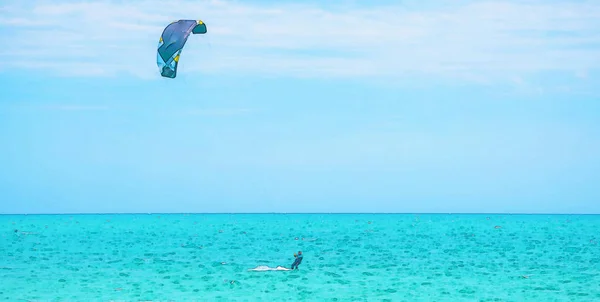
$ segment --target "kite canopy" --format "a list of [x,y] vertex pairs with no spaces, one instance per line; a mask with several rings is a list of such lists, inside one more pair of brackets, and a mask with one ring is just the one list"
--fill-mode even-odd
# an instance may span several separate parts
[[160,70],[161,76],[169,78],[176,78],[177,68],[181,52],[190,34],[205,34],[207,31],[206,25],[200,20],[179,20],[168,25],[164,30],[159,40],[157,52],[157,64]]

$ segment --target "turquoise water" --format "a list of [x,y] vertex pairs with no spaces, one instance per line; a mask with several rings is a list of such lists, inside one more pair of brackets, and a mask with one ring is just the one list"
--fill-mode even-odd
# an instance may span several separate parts
[[[600,297],[600,215],[508,215],[322,214],[141,214],[133,215],[0,215],[0,300],[122,301],[153,300],[193,301],[280,301],[284,300],[347,301],[598,301]],[[289,267],[294,260],[293,253],[302,250],[305,256],[299,270],[256,272],[247,270],[260,265]]]

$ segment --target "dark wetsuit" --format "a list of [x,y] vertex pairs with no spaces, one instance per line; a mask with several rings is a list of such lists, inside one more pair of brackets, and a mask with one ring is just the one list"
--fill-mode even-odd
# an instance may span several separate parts
[[301,254],[297,256],[297,257],[291,266],[291,269],[298,269],[298,265],[301,264],[301,263],[303,259],[303,255]]

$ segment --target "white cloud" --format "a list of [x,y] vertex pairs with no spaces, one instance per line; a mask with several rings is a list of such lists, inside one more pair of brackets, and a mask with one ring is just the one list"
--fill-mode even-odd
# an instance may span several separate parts
[[48,106],[40,106],[37,108],[49,110],[70,111],[102,111],[107,110],[110,108],[106,106],[83,105],[82,105],[52,105]]
[[125,72],[145,78],[159,78],[155,61],[157,41],[163,27],[173,20],[189,18],[204,20],[208,26],[208,35],[191,37],[183,51],[179,76],[196,73],[240,73],[320,77],[343,76],[347,77],[370,76],[396,77],[423,74],[457,77],[480,81],[500,77],[509,81],[534,73],[549,71],[579,75],[600,68],[600,4],[594,1],[551,3],[545,1],[513,2],[481,2],[430,9],[411,9],[398,5],[363,8],[352,6],[320,7],[315,4],[246,4],[224,1],[175,1],[141,0],[134,5],[111,2],[49,4],[44,1],[15,2],[2,8],[4,17],[0,18],[0,25],[12,39],[0,52],[5,57],[13,57],[0,63],[0,69],[15,68],[45,69],[64,75],[108,76]]

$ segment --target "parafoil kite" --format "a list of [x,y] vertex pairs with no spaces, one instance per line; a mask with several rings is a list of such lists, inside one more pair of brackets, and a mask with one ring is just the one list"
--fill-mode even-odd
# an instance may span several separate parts
[[200,20],[180,20],[170,23],[164,30],[159,40],[157,52],[157,64],[160,70],[161,76],[169,78],[176,78],[178,62],[183,48],[190,34],[205,34],[207,31],[206,25]]

